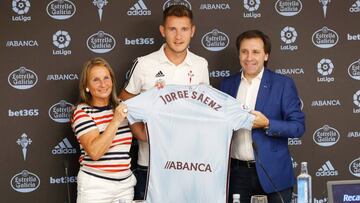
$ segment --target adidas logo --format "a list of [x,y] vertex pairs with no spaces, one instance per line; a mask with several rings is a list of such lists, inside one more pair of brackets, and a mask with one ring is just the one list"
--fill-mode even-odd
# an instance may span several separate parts
[[155,76],[156,78],[160,77],[164,77],[165,76],[162,71],[159,71]]
[[326,161],[325,164],[323,164],[321,168],[320,167],[316,173],[316,176],[336,176],[338,175],[338,171],[333,167],[330,161]]
[[58,145],[56,145],[52,151],[52,154],[74,154],[76,153],[76,149],[72,146],[67,138],[65,138],[60,142],[59,141]]
[[151,11],[149,10],[148,9],[144,3],[143,0],[138,0],[138,2],[133,5],[129,10],[128,12],[127,10],[127,15],[132,16],[144,16],[151,15]]
[[358,0],[350,7],[349,11],[352,12],[360,12],[360,0]]

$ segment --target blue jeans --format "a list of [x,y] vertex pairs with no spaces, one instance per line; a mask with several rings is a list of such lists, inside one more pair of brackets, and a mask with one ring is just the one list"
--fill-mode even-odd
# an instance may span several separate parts
[[147,167],[142,166],[138,165],[138,166],[133,172],[137,180],[137,183],[134,188],[134,200],[144,200],[145,196],[146,187],[147,181],[147,174],[148,170]]
[[241,203],[250,203],[251,195],[267,195],[268,203],[282,203],[281,198],[280,200],[279,194],[281,195],[285,203],[290,203],[292,195],[292,187],[286,189],[281,191],[272,193],[265,193],[262,188],[258,178],[257,172],[255,167],[250,167],[236,165],[231,161],[230,179],[229,188],[229,194],[228,203],[232,203],[232,194],[240,194],[240,199]]

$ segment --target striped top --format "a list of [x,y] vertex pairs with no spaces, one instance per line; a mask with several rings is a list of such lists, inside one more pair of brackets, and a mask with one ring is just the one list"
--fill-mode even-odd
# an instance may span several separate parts
[[102,107],[93,107],[86,104],[79,104],[76,108],[72,117],[71,122],[72,128],[80,145],[81,154],[79,159],[80,165],[80,170],[87,172],[106,179],[115,179],[120,180],[129,177],[132,173],[130,169],[130,165],[131,159],[129,153],[132,141],[132,135],[127,120],[124,120],[120,125],[109,149],[99,160],[95,161],[91,159],[84,149],[80,142],[80,137],[90,131],[95,129],[99,131],[100,135],[104,132],[106,128],[113,118],[113,111],[110,106]]

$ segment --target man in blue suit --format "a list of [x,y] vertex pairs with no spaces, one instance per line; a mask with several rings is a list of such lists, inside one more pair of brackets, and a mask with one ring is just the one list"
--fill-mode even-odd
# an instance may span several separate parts
[[221,82],[221,90],[231,95],[239,100],[253,110],[252,113],[259,117],[254,122],[252,131],[242,129],[234,133],[231,146],[231,164],[229,194],[229,202],[232,202],[232,195],[237,193],[240,194],[242,203],[249,203],[251,195],[262,194],[267,195],[269,203],[282,202],[289,203],[291,199],[293,187],[295,180],[290,153],[288,147],[288,138],[297,138],[303,136],[305,129],[305,116],[301,109],[301,104],[294,81],[290,78],[273,72],[266,67],[271,50],[271,43],[269,37],[260,31],[256,30],[250,30],[239,35],[236,41],[237,48],[239,52],[239,58],[242,69],[240,72],[225,79]]

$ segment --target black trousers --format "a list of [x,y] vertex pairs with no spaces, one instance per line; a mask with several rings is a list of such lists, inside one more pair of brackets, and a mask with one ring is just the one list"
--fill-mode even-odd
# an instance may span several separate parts
[[240,194],[240,199],[241,203],[250,203],[251,195],[267,195],[268,203],[282,203],[281,198],[278,196],[281,195],[285,203],[290,203],[292,196],[292,187],[286,189],[281,191],[267,194],[263,190],[259,181],[255,166],[254,164],[247,165],[243,163],[238,162],[238,160],[231,159],[231,163],[230,176],[229,190],[229,194],[228,203],[232,203],[232,194]]

